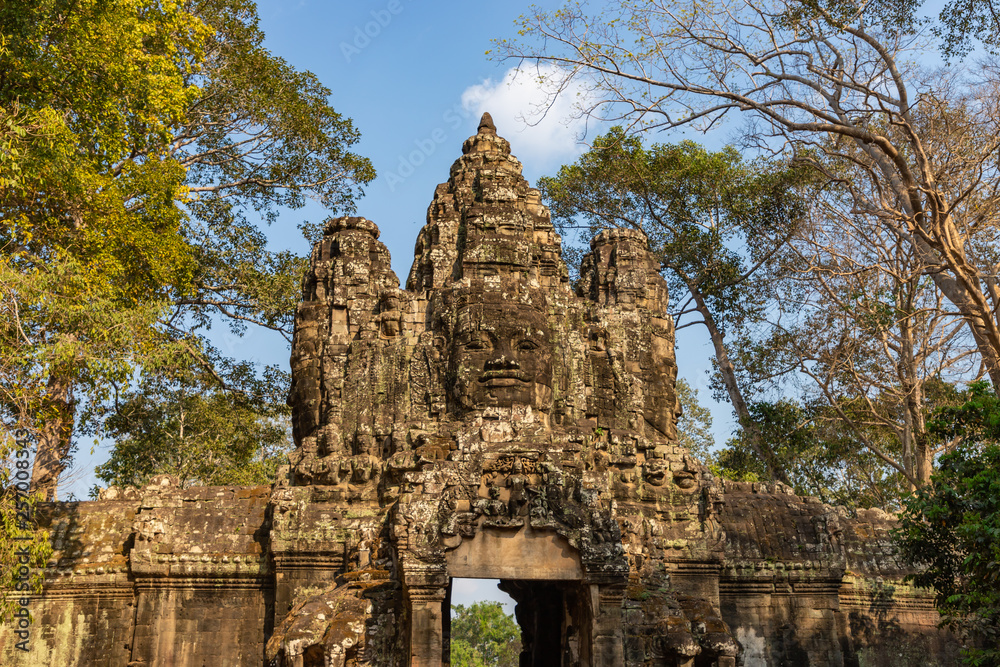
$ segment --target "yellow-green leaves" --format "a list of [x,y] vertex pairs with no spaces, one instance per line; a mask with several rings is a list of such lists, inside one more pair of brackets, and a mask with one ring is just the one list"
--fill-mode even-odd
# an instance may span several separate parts
[[190,274],[190,254],[180,234],[184,212],[176,205],[186,174],[176,161],[166,157],[175,130],[200,91],[188,80],[212,30],[178,3],[152,0],[78,1],[26,2],[0,9],[0,20],[5,38],[0,46],[0,67],[9,75],[0,79],[0,141],[9,149],[0,160],[0,202],[4,205],[0,225],[6,253],[17,253],[21,263],[44,263],[62,252],[72,256],[85,271],[101,278],[125,300],[162,296],[163,287],[178,288]]
[[[252,0],[28,0],[0,4],[0,284],[7,306],[19,309],[20,330],[0,326],[0,385],[23,388],[18,410],[0,408],[0,416],[14,423],[44,423],[45,448],[56,449],[45,477],[52,487],[72,447],[74,429],[99,429],[110,407],[105,398],[157,373],[201,372],[218,392],[256,393],[257,372],[217,353],[202,333],[221,318],[238,334],[249,321],[289,335],[301,260],[269,251],[259,223],[274,220],[280,207],[299,207],[311,196],[334,212],[350,212],[361,186],[375,177],[371,162],[347,150],[360,138],[352,123],[329,107],[329,91],[311,73],[297,71],[265,48]],[[269,384],[280,389],[287,378],[271,378]]]
[[0,16],[7,39],[0,60],[0,67],[17,74],[2,89],[4,99],[19,99],[23,106],[37,110],[48,107],[63,115],[70,130],[75,134],[81,148],[106,166],[127,158],[135,146],[147,147],[169,139],[170,128],[183,118],[198,89],[186,80],[186,73],[196,69],[204,41],[212,32],[202,21],[174,3],[163,3],[153,0],[20,2],[17,6],[0,11]]

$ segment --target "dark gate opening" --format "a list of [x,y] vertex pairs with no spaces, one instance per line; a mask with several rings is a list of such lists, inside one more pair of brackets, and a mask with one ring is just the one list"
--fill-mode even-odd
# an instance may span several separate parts
[[590,664],[590,612],[583,586],[578,582],[531,580],[501,580],[499,588],[509,594],[516,602],[515,617],[521,629],[522,652],[519,667],[537,667],[550,666],[577,667]]
[[[520,629],[521,651],[517,667],[580,667],[591,664],[590,639],[591,616],[584,588],[579,582],[532,580],[501,580],[497,588],[515,601],[514,617]],[[468,604],[468,596],[455,598],[454,591],[456,580],[452,578],[445,604],[445,613],[442,625],[444,644],[444,655],[450,663],[450,652],[453,639],[452,604]],[[498,595],[490,597],[490,601],[500,601]]]

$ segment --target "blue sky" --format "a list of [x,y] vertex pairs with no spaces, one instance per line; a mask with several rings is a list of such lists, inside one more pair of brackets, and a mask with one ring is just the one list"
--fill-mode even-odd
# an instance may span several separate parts
[[[585,125],[572,119],[572,98],[562,98],[543,120],[531,116],[534,107],[544,100],[531,71],[515,75],[514,63],[500,63],[486,55],[492,39],[514,35],[516,18],[530,7],[528,2],[419,2],[415,0],[379,0],[372,2],[342,2],[259,0],[258,10],[268,49],[298,69],[312,71],[331,91],[331,103],[338,112],[353,119],[362,136],[354,151],[371,159],[379,175],[357,206],[357,213],[378,223],[397,275],[404,283],[413,257],[413,245],[437,184],[447,180],[450,165],[460,154],[463,140],[474,133],[482,111],[490,111],[501,135],[508,139],[530,183],[574,160],[586,148],[578,139]],[[265,332],[251,331],[241,339],[218,330],[216,342],[226,354],[287,366],[289,353],[284,341]],[[709,403],[704,381],[711,349],[706,336],[691,327],[680,340],[681,375],[701,391],[702,402]],[[315,204],[286,213],[267,231],[274,246],[306,254],[309,249],[297,226],[304,220],[319,222],[330,214]],[[92,471],[107,455],[100,446],[92,455],[83,444],[74,469],[60,493],[84,498],[95,482]],[[715,405],[713,410],[719,442],[727,436],[732,424],[730,407]],[[457,604],[483,593],[495,598],[493,583],[477,588],[466,585],[455,595]],[[533,4],[554,9],[562,2],[542,1]]]
[[[353,119],[363,138],[355,149],[372,160],[379,175],[359,204],[358,213],[375,221],[380,227],[402,281],[412,259],[413,243],[436,184],[447,179],[450,164],[461,154],[461,143],[474,132],[482,110],[490,110],[501,134],[511,141],[514,152],[525,164],[526,175],[531,182],[579,154],[575,127],[567,127],[552,116],[536,127],[527,128],[516,116],[528,114],[536,92],[530,75],[520,75],[510,87],[510,65],[495,62],[485,55],[492,38],[512,34],[514,21],[529,3],[429,3],[412,0],[391,0],[351,4],[349,8],[313,2],[288,3],[268,0],[257,3],[269,48],[295,66],[315,73],[331,90],[334,109]],[[293,225],[279,233],[291,234],[293,243],[300,242]],[[566,116],[570,105],[564,102],[556,115]]]

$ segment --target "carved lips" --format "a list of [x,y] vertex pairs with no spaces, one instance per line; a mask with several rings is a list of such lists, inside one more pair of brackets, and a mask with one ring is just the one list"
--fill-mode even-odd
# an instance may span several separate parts
[[487,370],[478,379],[479,383],[487,387],[495,387],[500,388],[517,386],[520,384],[528,384],[534,380],[528,375],[518,370]]

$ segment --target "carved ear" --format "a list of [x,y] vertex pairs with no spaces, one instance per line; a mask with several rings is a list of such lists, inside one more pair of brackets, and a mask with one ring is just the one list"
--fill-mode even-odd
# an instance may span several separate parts
[[434,336],[433,345],[436,351],[440,353],[445,352],[447,345],[447,339],[443,336]]
[[650,317],[651,332],[654,336],[662,338],[671,339],[673,332],[673,321],[668,319],[657,317]]

